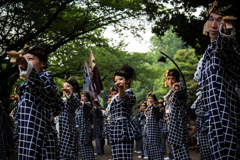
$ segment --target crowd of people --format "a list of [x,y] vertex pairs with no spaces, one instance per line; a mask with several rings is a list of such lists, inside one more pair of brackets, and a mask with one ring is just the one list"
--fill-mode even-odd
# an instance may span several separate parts
[[[16,106],[10,114],[11,119],[14,125],[13,134],[13,139],[18,150],[18,160],[54,160],[58,159],[65,160],[77,160],[79,153],[82,160],[93,160],[95,155],[104,154],[104,143],[106,138],[111,150],[112,160],[133,160],[133,151],[134,139],[136,143],[136,153],[140,154],[138,158],[142,159],[157,160],[169,159],[180,160],[190,160],[189,147],[190,142],[190,149],[194,149],[198,141],[201,160],[234,160],[240,158],[240,91],[240,61],[235,36],[234,24],[231,20],[234,29],[226,28],[226,24],[223,20],[223,16],[234,15],[234,9],[230,3],[215,0],[207,12],[208,20],[204,28],[204,32],[208,32],[211,42],[199,62],[194,78],[198,82],[197,99],[191,107],[195,110],[194,115],[186,116],[186,110],[188,102],[187,89],[186,85],[180,82],[180,72],[175,69],[167,69],[164,75],[166,81],[165,86],[169,87],[169,91],[162,99],[158,99],[153,92],[146,93],[146,100],[142,100],[140,104],[136,104],[136,97],[131,88],[133,82],[136,78],[135,70],[130,65],[126,64],[116,69],[114,73],[114,80],[115,86],[110,88],[107,108],[102,108],[98,101],[94,101],[88,92],[81,91],[77,81],[73,76],[63,81],[63,100],[57,93],[57,87],[53,80],[53,74],[45,70],[47,66],[47,54],[41,46],[24,46],[17,60],[14,64],[19,66],[20,74],[26,81],[15,89],[15,95],[11,96]],[[8,148],[9,144],[5,134],[9,116],[5,114],[3,104],[0,102],[0,160],[7,160]],[[136,105],[136,116],[132,119],[132,109]],[[167,159],[163,156],[168,145],[169,153]],[[93,139],[96,143],[96,153],[93,149]]]

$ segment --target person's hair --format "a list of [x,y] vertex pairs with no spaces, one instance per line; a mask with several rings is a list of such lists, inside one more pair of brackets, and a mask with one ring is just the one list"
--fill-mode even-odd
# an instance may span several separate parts
[[80,88],[78,83],[77,80],[70,77],[68,80],[65,81],[70,84],[74,89],[74,90],[78,95],[80,98]]
[[147,109],[147,104],[145,100],[144,102],[142,101],[140,105],[140,107],[143,103]]
[[92,103],[94,106],[94,104],[98,106],[100,106],[99,102],[97,101],[93,101]]
[[132,67],[127,64],[124,64],[123,66],[116,69],[114,74],[114,78],[116,76],[121,76],[125,77],[126,80],[130,80],[129,86],[131,86],[132,81],[136,79],[136,76],[135,71]]
[[141,104],[137,105],[136,109],[140,109],[140,105]]
[[190,119],[195,120],[196,120],[196,116],[192,114],[189,115]]
[[82,95],[86,96],[86,97],[90,103],[91,101],[92,103],[92,98],[90,94],[88,93],[90,92],[83,91],[80,93],[80,97]]
[[148,97],[146,98],[151,97],[153,98],[155,102],[158,102],[156,95],[153,93],[151,92],[153,91],[150,91],[147,96]]
[[180,80],[180,74],[178,70],[176,69],[170,69],[168,75],[169,76],[174,76],[176,78],[176,82],[179,82]]

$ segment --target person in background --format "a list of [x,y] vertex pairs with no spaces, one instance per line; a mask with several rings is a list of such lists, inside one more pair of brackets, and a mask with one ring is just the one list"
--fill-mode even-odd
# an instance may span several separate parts
[[149,92],[147,96],[147,103],[148,107],[146,108],[145,113],[146,119],[145,132],[147,139],[147,143],[148,159],[151,160],[163,160],[163,155],[161,149],[161,137],[159,125],[160,115],[160,110],[158,105],[158,101],[156,97],[156,95],[151,92]]
[[94,155],[92,141],[92,127],[91,129],[92,121],[92,98],[89,93],[90,92],[82,91],[80,94],[81,99],[80,100],[80,106],[77,108],[75,116],[75,122],[77,130],[78,144],[78,152],[80,152],[81,158],[84,160],[94,160]]
[[[141,133],[141,128],[139,119],[140,117],[140,105],[141,104],[137,105],[136,110],[136,114],[134,118],[133,119],[134,122],[138,128]],[[143,145],[142,138],[141,138],[137,140],[135,140],[136,144],[136,151],[133,152],[140,154],[142,153],[142,149]]]
[[98,101],[93,101],[93,131],[93,140],[95,140],[96,144],[96,153],[95,151],[94,155],[102,155],[104,153],[103,138],[102,134],[103,130],[102,120],[103,118],[103,114],[100,108],[101,107]]
[[140,106],[140,113],[141,111],[139,119],[141,128],[142,140],[143,140],[142,155],[140,156],[137,157],[139,158],[148,159],[147,144],[147,139],[146,134],[144,129],[145,127],[146,121],[146,117],[144,113],[147,107],[147,103],[143,101],[141,101]]

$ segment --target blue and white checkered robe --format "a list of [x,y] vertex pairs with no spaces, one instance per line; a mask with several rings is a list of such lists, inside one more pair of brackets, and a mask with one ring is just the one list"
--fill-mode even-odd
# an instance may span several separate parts
[[57,89],[56,85],[53,80],[53,74],[50,72],[44,72],[40,74],[33,68],[30,73],[26,80],[19,88],[18,118],[18,160],[44,160],[46,159],[51,160],[55,160],[58,158],[58,154],[57,135],[55,127],[54,128],[50,121],[51,116],[55,116],[59,114],[61,110],[63,104],[61,98],[57,93]]
[[169,127],[168,134],[168,143],[172,146],[174,158],[176,160],[182,160],[180,159],[190,160],[190,157],[188,147],[188,137],[186,121],[186,116],[185,112],[187,100],[187,95],[186,86],[182,84],[180,84],[180,89],[178,90],[171,88],[168,93],[164,98],[166,100],[167,104],[166,108],[169,112],[170,113],[166,113],[167,122]]
[[[139,136],[140,136],[140,132],[137,127],[130,118],[130,117],[132,113],[132,108],[135,104],[136,103],[136,99],[135,94],[130,90],[132,89],[129,89],[124,92],[126,92],[126,96],[124,100],[121,100],[118,96],[118,94],[113,97],[111,103],[109,104],[110,106],[111,123],[110,124],[110,138],[112,157],[113,160],[122,159],[127,159],[131,160],[132,158],[133,143],[134,141],[133,140]],[[114,120],[120,117],[125,117],[125,119]],[[107,107],[106,112],[108,112],[108,108]]]
[[80,100],[78,94],[72,94],[70,98],[66,98],[64,101],[64,107],[62,112],[59,117],[59,140],[58,138],[59,144],[59,158],[69,160],[67,159],[76,160],[78,156],[77,147],[77,132],[75,122],[75,112],[77,108],[78,108],[80,104]]
[[80,105],[76,111],[75,118],[75,124],[77,129],[78,145],[78,152],[80,152],[81,158],[84,160],[93,160],[94,158],[93,148],[92,141],[92,127],[91,129],[92,121],[92,107],[90,102],[84,102],[83,107],[80,107]]
[[160,115],[159,107],[152,104],[148,106],[144,113],[145,113],[146,119],[146,123],[145,128],[147,140],[147,146],[148,156],[149,160],[162,160],[163,158],[163,154],[161,150],[161,137],[159,125]]
[[226,159],[239,159],[240,155],[240,148],[239,144],[240,136],[240,103],[236,88],[240,88],[240,65],[239,51],[237,47],[237,42],[234,38],[234,33],[228,36],[224,35],[220,32],[219,36],[214,42],[210,43],[207,49],[204,54],[203,66],[201,79],[199,83],[199,89],[203,95],[201,99],[206,112],[205,116],[209,142],[212,154],[212,156],[215,160]]

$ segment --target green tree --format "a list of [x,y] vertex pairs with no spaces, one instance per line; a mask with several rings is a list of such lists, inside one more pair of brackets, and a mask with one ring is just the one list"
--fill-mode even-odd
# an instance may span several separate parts
[[[81,40],[79,41],[87,40],[94,41],[100,32],[101,33],[105,26],[110,25],[115,26],[116,32],[120,33],[122,29],[131,30],[131,32],[138,36],[137,31],[144,30],[143,20],[142,15],[150,21],[153,19],[156,14],[158,14],[158,8],[154,2],[142,1],[143,0],[130,1],[126,0],[122,1],[108,0],[91,0],[93,1],[85,0],[30,0],[3,0],[0,4],[1,17],[0,18],[0,61],[0,91],[1,89],[0,97],[6,107],[10,103],[9,96],[13,89],[14,85],[18,78],[18,67],[10,64],[5,51],[14,50],[19,50],[27,43],[31,45],[38,43],[45,48],[50,57],[60,47],[72,41]],[[134,20],[138,20],[133,23],[129,23]],[[55,62],[53,65],[57,65]]]

